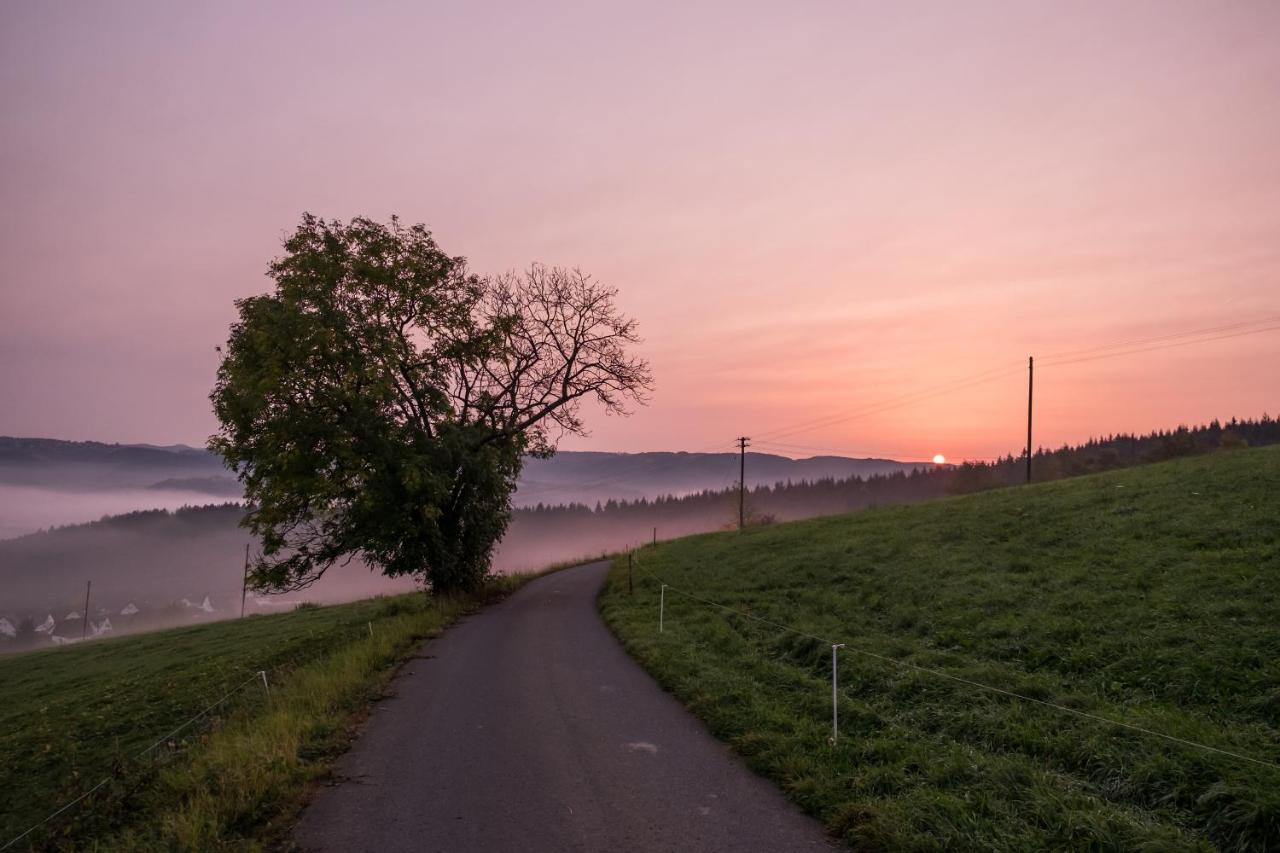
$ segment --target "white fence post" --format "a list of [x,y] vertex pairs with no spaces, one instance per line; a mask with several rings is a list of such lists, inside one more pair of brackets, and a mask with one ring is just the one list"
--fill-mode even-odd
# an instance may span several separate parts
[[270,694],[270,690],[268,682],[267,672],[265,670],[259,671],[259,672],[264,688],[265,693],[269,698]]
[[664,629],[665,599],[665,594],[666,584],[662,584],[660,594],[660,633],[662,633]]
[[834,746],[838,738],[838,649],[843,648],[845,644],[832,644],[831,648],[832,652],[832,718],[833,732],[831,741]]

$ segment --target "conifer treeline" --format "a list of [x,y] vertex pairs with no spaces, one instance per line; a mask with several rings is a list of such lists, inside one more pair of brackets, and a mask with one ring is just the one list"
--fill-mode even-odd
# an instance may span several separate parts
[[[1010,455],[994,461],[914,469],[908,473],[784,483],[750,488],[747,500],[751,522],[762,523],[849,512],[880,505],[905,504],[949,495],[969,493],[1021,483],[1025,478],[1025,454]],[[618,545],[646,541],[656,526],[662,539],[737,525],[737,491],[734,487],[720,491],[629,501],[610,500],[593,508],[580,504],[535,507],[515,510],[505,549],[546,536],[581,536],[592,541],[604,537]],[[1041,482],[1226,449],[1280,443],[1280,421],[1265,414],[1259,419],[1185,427],[1143,435],[1119,434],[1053,450],[1038,449],[1033,459],[1033,480]]]

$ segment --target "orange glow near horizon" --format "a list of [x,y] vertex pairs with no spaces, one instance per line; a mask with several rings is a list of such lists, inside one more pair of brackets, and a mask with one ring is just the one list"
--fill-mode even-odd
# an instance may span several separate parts
[[[569,2],[491,10],[467,3],[361,8],[317,1],[302,17],[281,7],[198,4],[7,8],[1,13],[6,199],[0,249],[6,260],[0,303],[0,434],[199,445],[214,428],[207,397],[237,298],[265,290],[264,269],[303,210],[343,220],[359,214],[428,224],[444,249],[489,274],[540,262],[577,267],[620,289],[619,304],[638,320],[657,383],[651,404],[627,419],[586,412],[591,434],[561,443],[576,450],[734,450],[733,437],[748,434],[759,452],[929,459],[941,445],[958,461],[1020,452],[1026,439],[1026,357],[1036,356],[1034,440],[1038,447],[1280,410],[1275,378],[1280,350],[1280,314],[1280,3],[1047,3],[991,0],[969,4],[842,4],[806,10],[737,4],[651,5],[626,14]],[[1078,351],[1249,322],[1258,332],[1089,361],[1069,358]]]

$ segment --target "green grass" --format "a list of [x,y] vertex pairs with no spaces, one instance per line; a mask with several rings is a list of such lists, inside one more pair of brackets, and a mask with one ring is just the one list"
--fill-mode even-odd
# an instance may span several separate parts
[[[626,560],[616,561],[601,601],[602,613],[632,654],[760,772],[856,848],[870,850],[1280,850],[1280,771],[1003,696],[861,654],[863,650],[1280,765],[1280,447],[1230,452],[1067,481],[731,533],[693,537],[641,550],[634,596],[627,593]],[[830,646],[667,591],[666,632],[657,633],[659,580],[738,610],[850,646],[841,653],[840,740],[831,746]]]
[[[12,849],[84,849],[91,838],[94,850],[156,850],[255,849],[278,838],[307,790],[349,741],[352,725],[400,661],[458,617],[522,584],[529,576],[496,579],[481,595],[447,600],[408,595],[177,629],[0,659],[4,699],[0,704],[0,846],[107,776],[112,782]],[[214,713],[143,759],[138,752],[248,679],[249,683]],[[252,673],[267,669],[272,688],[269,699]]]

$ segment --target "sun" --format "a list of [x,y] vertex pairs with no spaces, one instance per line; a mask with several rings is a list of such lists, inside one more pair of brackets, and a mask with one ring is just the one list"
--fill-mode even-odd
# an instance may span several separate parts
[[943,464],[947,461],[944,455],[939,453],[934,456],[932,461],[936,464]]

